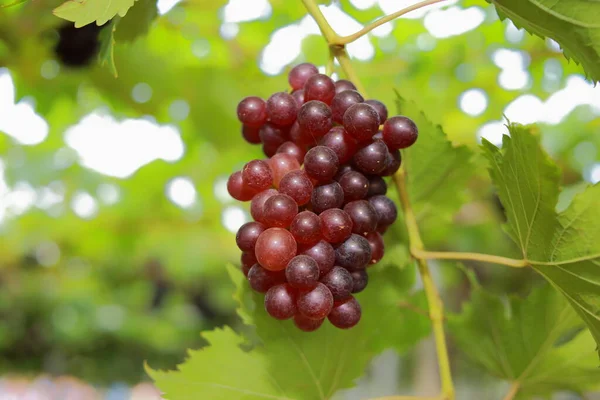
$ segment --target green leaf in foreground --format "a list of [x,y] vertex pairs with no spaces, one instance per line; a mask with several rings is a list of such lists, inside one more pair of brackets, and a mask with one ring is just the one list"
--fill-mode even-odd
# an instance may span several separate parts
[[424,223],[428,220],[437,223],[448,223],[453,215],[465,203],[465,189],[474,169],[471,160],[473,153],[467,146],[453,146],[440,126],[432,123],[414,103],[405,99],[398,95],[397,102],[397,108],[399,113],[412,119],[419,128],[419,137],[417,143],[402,152],[403,162],[407,172],[407,185],[412,207],[419,222]]
[[120,21],[118,19],[113,21],[106,27],[101,31],[99,35],[100,49],[98,55],[98,61],[101,66],[107,65],[111,73],[116,78],[118,74],[115,63],[114,51],[115,43],[114,35],[117,27]]
[[53,10],[53,13],[58,17],[74,22],[76,28],[84,26],[95,21],[99,26],[104,24],[117,15],[124,17],[129,9],[133,6],[135,0],[69,0]]
[[[580,330],[583,324],[567,301],[548,285],[535,288],[526,299],[511,298],[508,303],[478,287],[473,290],[470,303],[464,306],[461,315],[449,315],[448,322],[450,331],[462,351],[473,361],[495,376],[508,381],[518,386],[520,394],[527,397],[549,395],[556,391],[565,390],[580,392],[597,388],[600,381],[600,371],[593,347],[593,339],[588,330]],[[565,342],[564,337],[572,338]]]
[[127,13],[120,21],[114,35],[116,40],[126,42],[131,42],[138,38],[147,34],[153,21],[158,16],[157,1],[155,0],[137,0],[136,2]]
[[581,64],[588,75],[595,81],[600,81],[600,2],[587,0],[487,0],[494,4],[501,18],[509,17],[517,27],[524,28],[531,33],[544,38],[551,38],[560,44],[567,58],[573,58],[577,63]]
[[541,148],[538,139],[525,127],[512,124],[509,128],[511,136],[505,136],[502,151],[485,140],[483,144],[484,151],[490,162],[490,173],[497,188],[502,203],[506,210],[508,222],[505,229],[521,249],[525,260],[563,294],[587,324],[596,342],[600,344],[600,243],[597,239],[600,233],[600,183],[590,187],[575,196],[570,206],[559,214],[555,212],[559,191],[559,170]]
[[[202,333],[209,343],[204,349],[191,352],[188,360],[175,371],[169,372],[154,371],[148,368],[148,372],[168,400],[207,399],[222,400],[242,397],[246,400],[269,399],[330,399],[336,391],[353,386],[354,380],[362,375],[372,357],[386,348],[394,348],[401,351],[410,347],[429,333],[429,321],[424,316],[398,307],[398,303],[414,283],[415,269],[391,267],[372,270],[370,287],[357,296],[363,307],[363,317],[359,325],[350,330],[339,330],[326,323],[317,332],[305,333],[295,328],[292,321],[277,321],[268,316],[263,307],[263,295],[251,292],[243,275],[236,267],[228,266],[229,273],[237,288],[236,297],[240,303],[239,313],[245,323],[256,326],[251,339],[258,338],[258,343],[249,351],[241,349],[249,346],[251,338],[237,334],[228,328]],[[422,306],[423,296],[413,296],[412,300]]]

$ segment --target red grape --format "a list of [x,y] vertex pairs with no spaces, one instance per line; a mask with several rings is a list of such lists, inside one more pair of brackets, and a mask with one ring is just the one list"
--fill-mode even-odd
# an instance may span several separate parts
[[328,147],[322,146],[316,146],[308,151],[304,159],[304,167],[308,176],[315,179],[320,182],[326,182],[331,181],[337,172],[339,165],[339,160],[335,152]]
[[389,152],[388,155],[388,164],[384,171],[381,172],[381,176],[390,176],[396,173],[399,169],[401,165],[401,156],[400,151],[396,149]]
[[272,157],[275,153],[279,146],[285,142],[288,138],[288,132],[281,128],[269,123],[267,123],[261,127],[259,132],[259,136],[263,145],[263,149],[265,153],[268,157]]
[[368,192],[369,188],[369,181],[366,176],[359,172],[355,171],[349,171],[341,177],[338,181],[344,193],[344,201],[347,202],[355,200],[359,200],[365,198]]
[[297,121],[301,130],[306,135],[315,139],[319,138],[326,134],[332,127],[332,115],[331,110],[328,105],[320,101],[315,100],[311,100],[305,102],[301,107],[297,117]]
[[266,293],[264,302],[266,311],[274,318],[279,320],[283,320],[291,318],[296,314],[296,301],[297,295],[295,290],[289,285],[284,283],[271,287]]
[[244,252],[253,252],[257,241],[260,234],[266,230],[265,226],[258,222],[252,221],[244,224],[240,227],[236,235],[236,243],[239,248]]
[[295,158],[300,164],[303,163],[304,158],[306,151],[298,145],[291,141],[287,141],[280,145],[275,153],[280,153],[287,154]]
[[342,300],[350,296],[354,286],[354,282],[350,273],[345,269],[341,267],[335,266],[331,271],[320,280],[331,292],[335,301]]
[[322,212],[319,216],[321,221],[322,233],[324,239],[331,243],[338,243],[347,239],[352,234],[352,221],[349,215],[343,210],[337,208],[333,208]]
[[323,283],[318,283],[313,289],[306,291],[302,291],[298,294],[297,305],[298,312],[308,318],[313,319],[322,319],[326,317],[332,309],[334,302],[333,296],[329,289]]
[[418,128],[412,120],[403,116],[394,116],[386,121],[383,128],[383,139],[389,147],[391,149],[401,149],[406,148],[415,143],[418,137]]
[[243,99],[237,106],[237,115],[239,120],[245,125],[253,127],[259,127],[265,123],[267,119],[266,104],[264,100],[255,96],[250,96]]
[[243,269],[248,270],[255,264],[257,263],[257,260],[255,256],[254,251],[250,252],[242,252],[240,259],[241,264],[243,268]]
[[387,185],[385,181],[382,177],[376,175],[368,176],[369,182],[367,196],[370,197],[376,195],[385,195],[387,192]]
[[392,200],[387,197],[383,195],[378,195],[369,198],[369,201],[376,211],[379,217],[378,222],[378,227],[387,227],[394,223],[397,218],[397,208],[395,204]]
[[378,223],[379,217],[374,207],[367,200],[358,200],[347,203],[344,207],[344,210],[349,216],[352,222],[352,232],[362,235],[375,231]]
[[335,81],[335,90],[337,94],[346,90],[357,90],[356,86],[351,82],[347,80],[342,79]]
[[299,106],[293,96],[285,92],[276,92],[267,100],[266,107],[267,114],[270,122],[279,126],[287,126],[292,124],[296,119]]
[[252,127],[244,125],[242,127],[242,135],[245,140],[251,144],[257,144],[261,143],[260,134],[259,136],[260,128],[258,127]]
[[317,262],[312,258],[306,255],[297,255],[288,264],[285,270],[285,276],[289,284],[294,287],[300,289],[311,289],[316,285],[319,279],[320,271]]
[[253,290],[261,293],[265,293],[272,287],[280,284],[285,283],[285,275],[284,271],[270,271],[265,269],[258,264],[254,264],[249,271],[248,275],[248,279],[249,283]]
[[300,253],[312,257],[316,261],[319,266],[320,271],[320,275],[322,276],[329,272],[333,268],[335,261],[335,251],[330,243],[322,240],[311,246],[303,246]]
[[336,260],[335,259],[336,264],[351,271],[362,269],[366,267],[371,260],[371,249],[368,241],[363,237],[353,233],[349,238],[338,246],[335,250]]
[[245,165],[242,171],[242,176],[243,180],[248,186],[257,191],[262,191],[271,187],[273,180],[273,175],[270,166],[266,161],[260,160],[252,160]]
[[371,105],[377,112],[379,116],[379,125],[384,124],[384,123],[387,119],[388,115],[388,111],[386,105],[381,102],[377,100],[371,99],[365,101],[365,103]]
[[294,99],[299,107],[301,107],[304,103],[305,102],[304,95],[304,90],[302,89],[298,89],[300,90],[294,90],[291,94]]
[[319,214],[326,210],[333,208],[339,208],[342,206],[344,198],[342,189],[339,183],[334,181],[334,182],[324,185],[319,186],[314,188],[311,197],[311,205],[314,212]]
[[269,189],[256,194],[252,199],[250,209],[251,214],[254,220],[264,223],[264,205],[267,200],[274,195],[278,194],[278,191],[274,189]]
[[283,270],[291,259],[296,255],[297,249],[296,241],[290,232],[281,228],[269,228],[260,235],[255,246],[255,254],[260,265],[269,270],[274,271]]
[[300,169],[300,165],[298,161],[292,156],[288,154],[283,153],[279,153],[272,156],[269,161],[270,166],[273,173],[273,183],[275,187],[279,187],[280,181],[288,172]]
[[385,143],[380,140],[376,140],[357,151],[353,159],[355,166],[361,171],[367,174],[379,174],[387,168],[388,164],[388,149]]
[[337,156],[340,164],[343,164],[350,160],[356,151],[358,147],[356,140],[347,134],[342,127],[334,127],[320,140],[319,145],[327,147],[333,150]]
[[359,271],[354,271],[350,273],[353,279],[353,286],[352,293],[358,293],[364,290],[368,284],[368,275],[366,270],[357,270]]
[[376,110],[371,105],[364,103],[357,103],[348,108],[343,117],[343,123],[344,127],[348,133],[350,135],[359,141],[363,141],[371,138],[375,134],[377,133],[379,126],[379,116]]
[[355,90],[348,90],[337,93],[331,103],[332,118],[336,122],[342,124],[344,119],[344,114],[352,105],[364,102],[364,98]]
[[288,80],[291,87],[295,90],[302,89],[310,77],[318,74],[318,68],[312,64],[308,63],[301,63],[292,68],[288,75]]
[[323,74],[317,74],[310,77],[306,82],[304,86],[304,95],[306,101],[316,100],[321,101],[329,105],[335,95],[335,84],[332,79],[328,76]]
[[279,193],[267,199],[264,204],[264,223],[269,227],[287,228],[298,213],[298,205],[291,196]]
[[361,315],[361,307],[357,300],[353,297],[350,297],[342,303],[336,303],[328,316],[330,323],[340,329],[348,329],[353,327],[360,321]]
[[251,188],[244,182],[241,171],[235,171],[229,178],[227,184],[228,193],[235,199],[239,201],[250,201],[257,192],[257,191]]
[[307,204],[310,200],[313,189],[313,184],[309,178],[303,170],[295,170],[287,173],[281,180],[279,184],[279,188],[280,192],[289,196],[300,206]]
[[302,211],[296,215],[290,226],[290,231],[298,243],[307,244],[316,244],[321,238],[321,220],[316,214],[310,211]]
[[385,251],[385,247],[382,235],[377,232],[370,232],[365,235],[366,238],[369,243],[371,250],[371,259],[370,264],[375,264],[379,262],[383,258]]
[[301,314],[296,314],[294,317],[294,322],[297,327],[301,330],[305,332],[311,332],[316,330],[324,323],[324,318],[319,320],[311,319],[306,317]]

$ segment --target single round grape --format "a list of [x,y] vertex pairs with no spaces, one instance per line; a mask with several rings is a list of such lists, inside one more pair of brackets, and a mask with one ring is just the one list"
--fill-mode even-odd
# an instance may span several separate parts
[[375,231],[378,223],[379,217],[374,207],[370,203],[369,201],[363,200],[358,200],[347,203],[343,210],[348,214],[352,222],[352,232],[362,235]]
[[229,178],[227,184],[228,194],[229,192],[230,196],[239,201],[248,201],[252,199],[257,192],[256,190],[250,187],[244,182],[241,171],[235,171]]
[[238,247],[244,252],[253,252],[257,241],[260,234],[266,230],[265,226],[259,222],[253,221],[244,224],[240,227],[236,235],[236,243]]
[[[302,148],[306,148],[307,147],[316,145],[318,141],[318,138],[305,131],[304,132],[301,128],[297,120],[290,129],[290,140],[294,143]],[[303,158],[300,162],[301,163],[303,162]]]
[[336,122],[342,124],[345,113],[352,105],[364,102],[364,98],[355,90],[347,90],[338,93],[335,95],[331,103],[332,118]]
[[242,170],[242,177],[244,182],[250,187],[258,191],[262,191],[270,188],[273,182],[273,175],[270,166],[266,161],[260,160],[252,160],[246,164]]
[[259,222],[264,223],[264,205],[267,200],[271,197],[279,193],[276,189],[268,189],[257,194],[253,197],[251,203],[250,207],[250,211],[251,215],[254,220]]
[[349,215],[344,211],[338,208],[332,208],[322,212],[319,216],[321,223],[322,237],[330,243],[338,243],[347,239],[352,234],[352,221]]
[[385,251],[385,247],[382,235],[377,232],[370,232],[364,236],[370,244],[371,250],[371,259],[370,264],[375,264],[379,262],[383,258]]
[[287,141],[282,144],[278,148],[276,152],[278,154],[280,153],[287,154],[293,157],[297,160],[299,164],[303,163],[304,158],[306,151],[295,143],[291,141]]
[[329,289],[323,283],[318,283],[313,289],[306,291],[302,291],[298,294],[297,305],[298,312],[308,318],[315,319],[323,319],[329,314],[334,304],[333,296]]
[[335,90],[337,94],[346,90],[357,90],[356,86],[350,81],[344,79],[340,79],[335,82]]
[[348,202],[365,198],[368,192],[369,188],[369,181],[366,176],[361,173],[357,171],[349,171],[341,177],[338,181],[344,193],[344,201]]
[[271,287],[266,293],[264,302],[266,311],[274,318],[279,320],[283,320],[291,318],[296,314],[296,304],[297,292],[289,285],[285,283]]
[[294,322],[297,327],[302,331],[307,332],[312,332],[320,328],[324,321],[324,318],[316,320],[312,319],[306,317],[301,314],[296,314],[294,317]]
[[291,94],[284,92],[277,92],[270,96],[266,104],[266,109],[269,120],[272,123],[279,126],[289,126],[295,121],[299,107],[295,99]]
[[303,132],[305,134],[316,139],[320,138],[330,130],[332,126],[332,115],[331,110],[328,105],[320,101],[307,99],[307,101],[302,105],[298,114],[297,119],[300,128]]
[[288,264],[285,270],[285,276],[289,284],[294,287],[300,289],[311,289],[316,285],[319,279],[320,271],[317,262],[312,258],[306,255],[297,255]]
[[401,155],[400,151],[396,149],[389,152],[388,155],[388,165],[385,170],[381,172],[381,176],[391,176],[395,174],[399,169],[401,165]]
[[278,153],[269,158],[269,164],[273,173],[273,184],[275,187],[279,187],[281,179],[288,173],[292,171],[300,169],[300,164],[295,157],[285,153]]
[[257,263],[257,260],[253,251],[249,252],[242,252],[240,259],[241,267],[242,265],[243,270],[249,270],[253,265]]
[[267,121],[267,117],[266,104],[264,100],[255,96],[250,96],[243,99],[237,106],[237,115],[242,124],[253,127],[259,127]]
[[367,266],[371,259],[371,250],[368,240],[358,234],[352,234],[347,240],[342,243],[335,249],[336,259],[335,264],[351,271],[363,269]]
[[354,282],[350,273],[345,269],[336,265],[331,271],[320,280],[331,292],[335,301],[339,301],[345,299],[350,296],[354,286]]
[[384,124],[388,117],[388,111],[386,105],[381,102],[377,100],[373,99],[370,99],[365,101],[365,103],[371,105],[377,112],[379,116],[379,125]]
[[324,185],[319,186],[314,188],[311,197],[311,203],[312,209],[315,213],[319,214],[326,210],[333,208],[341,208],[344,200],[343,191],[339,183],[334,181],[334,182]]
[[338,169],[338,171],[334,177],[334,180],[339,182],[342,176],[348,172],[352,171],[356,171],[352,165],[350,164],[342,164]]
[[255,246],[255,254],[260,265],[271,271],[276,271],[285,269],[289,261],[296,255],[297,249],[297,244],[294,238],[290,232],[282,228],[269,228],[260,235]]
[[284,271],[270,271],[265,269],[258,264],[254,264],[251,268],[248,273],[248,280],[251,287],[254,290],[261,293],[265,293],[274,286],[284,283],[286,279]]
[[318,74],[318,68],[312,64],[308,63],[302,63],[297,65],[292,68],[288,75],[288,80],[291,87],[295,90],[302,89],[306,83],[307,80],[311,77]]
[[279,193],[267,199],[264,204],[264,222],[266,226],[271,227],[287,228],[298,213],[298,206],[292,197],[285,194]]
[[281,180],[279,184],[279,190],[280,192],[289,196],[300,206],[307,204],[310,200],[313,189],[313,184],[309,178],[303,170],[295,170],[287,173]]
[[318,215],[310,211],[302,211],[296,215],[290,226],[290,231],[298,243],[309,245],[315,244],[322,238],[321,229],[321,221]]
[[377,133],[379,126],[379,116],[376,110],[371,105],[364,103],[358,103],[350,106],[346,111],[343,117],[343,125],[347,132],[358,141],[364,141],[370,139],[373,135]]
[[368,201],[369,201],[376,211],[378,215],[378,227],[387,227],[393,224],[397,218],[397,208],[395,204],[392,200],[387,197],[383,195],[371,196]]
[[368,274],[366,270],[357,270],[359,271],[354,271],[350,273],[353,279],[353,286],[352,293],[357,293],[361,292],[365,289],[368,284]]
[[327,147],[331,149],[336,153],[339,163],[343,164],[349,161],[357,150],[358,146],[356,140],[347,134],[342,127],[338,127],[334,127],[320,140],[319,145]]
[[384,142],[380,140],[375,140],[375,141],[360,149],[356,153],[353,158],[354,164],[358,169],[366,174],[379,174],[387,168],[388,164],[388,149]]
[[320,182],[326,182],[331,181],[337,172],[339,165],[339,160],[335,152],[328,147],[322,146],[316,146],[308,151],[304,159],[304,168],[308,176]]
[[242,129],[242,135],[243,137],[248,143],[253,144],[259,144],[262,142],[261,141],[259,133],[260,132],[260,128],[256,127],[251,127],[243,124]]
[[366,195],[369,197],[377,195],[385,195],[387,192],[387,185],[385,181],[382,177],[376,175],[368,176],[369,182],[369,189]]
[[268,157],[273,156],[277,150],[278,147],[286,141],[288,140],[288,135],[287,131],[272,124],[268,123],[262,126],[259,132],[259,136],[263,145],[263,149]]
[[403,116],[395,116],[390,118],[384,123],[383,132],[383,139],[389,147],[391,149],[401,149],[406,148],[415,143],[418,137],[418,128],[412,120]]
[[336,327],[342,329],[348,329],[353,327],[360,321],[361,315],[361,307],[357,300],[353,297],[351,297],[341,303],[336,303],[328,316],[330,323]]
[[331,244],[323,240],[321,240],[313,245],[307,246],[303,246],[300,251],[300,254],[308,255],[316,261],[319,267],[320,272],[320,276],[323,276],[329,272],[333,268],[335,261],[335,251]]
[[298,89],[300,90],[294,90],[291,94],[294,99],[299,107],[301,107],[304,103],[305,102],[304,95],[304,90],[302,89]]
[[304,95],[306,101],[315,100],[330,104],[335,94],[335,83],[329,76],[322,74],[317,74],[310,77],[306,82],[304,86]]

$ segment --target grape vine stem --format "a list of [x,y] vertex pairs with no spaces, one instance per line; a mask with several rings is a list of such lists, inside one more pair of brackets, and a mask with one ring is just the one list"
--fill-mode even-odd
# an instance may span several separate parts
[[504,265],[515,268],[523,268],[529,265],[526,259],[516,259],[480,253],[458,252],[439,252],[427,251],[417,248],[412,248],[410,253],[414,256],[423,259],[459,260],[464,260],[486,262]]
[[[426,294],[433,333],[436,345],[441,385],[441,394],[435,400],[455,400],[455,391],[451,373],[449,358],[444,329],[444,319],[443,304],[438,290],[433,281],[426,259],[412,253],[416,260]],[[332,28],[320,9],[315,0],[302,0],[308,12],[315,20],[329,46],[331,52],[338,61],[346,76],[352,81],[363,96],[368,97],[345,49],[344,45],[360,37],[376,27],[399,16],[427,5],[443,1],[444,0],[427,0],[383,18],[364,28],[350,37],[340,37]],[[424,250],[423,244],[415,216],[411,207],[406,187],[404,166],[393,177],[400,197],[405,217],[405,221],[408,232],[411,249]],[[405,397],[396,396],[387,399],[392,400],[411,399]]]

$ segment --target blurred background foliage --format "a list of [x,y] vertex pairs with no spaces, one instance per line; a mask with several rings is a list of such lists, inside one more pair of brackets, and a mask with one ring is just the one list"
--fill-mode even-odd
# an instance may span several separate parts
[[[106,26],[89,25],[78,29],[51,14],[61,0],[33,1],[0,10],[0,308],[0,372],[71,374],[97,384],[145,379],[142,364],[145,359],[155,368],[171,368],[185,357],[185,349],[202,346],[198,331],[224,324],[237,325],[225,263],[240,261],[232,233],[249,218],[246,206],[235,203],[226,193],[226,177],[249,159],[261,157],[261,149],[244,143],[234,111],[240,98],[253,94],[261,96],[287,89],[286,73],[292,65],[306,60],[324,67],[328,49],[299,1],[267,0],[204,1],[200,0],[139,0],[115,28],[115,49],[111,49]],[[424,226],[425,241],[430,248],[515,255],[516,249],[499,228],[502,217],[477,147],[482,136],[499,144],[506,120],[537,124],[546,150],[559,162],[564,174],[563,205],[586,182],[600,182],[600,93],[575,64],[567,62],[554,42],[541,40],[498,20],[496,13],[484,0],[448,1],[385,25],[347,47],[370,97],[380,99],[394,110],[394,88],[421,108],[431,120],[442,125],[452,141],[472,148],[477,153],[464,204],[450,225],[429,217]],[[350,34],[363,24],[414,1],[346,0],[324,4],[326,15],[340,34]],[[480,278],[491,290],[526,293],[534,279],[529,272],[476,266]],[[454,269],[436,268],[438,279],[447,281],[446,294],[452,310],[467,296],[465,277]],[[386,236],[389,244],[404,238],[400,226]],[[118,79],[109,66],[112,50]],[[107,65],[97,63],[98,52]]]

